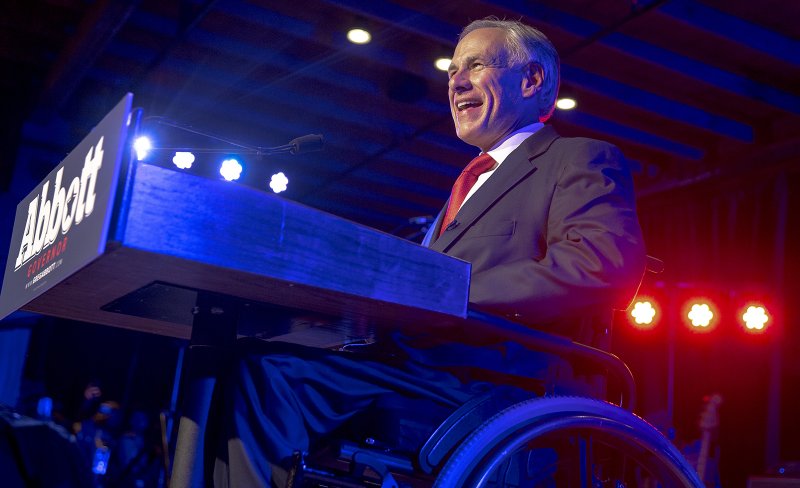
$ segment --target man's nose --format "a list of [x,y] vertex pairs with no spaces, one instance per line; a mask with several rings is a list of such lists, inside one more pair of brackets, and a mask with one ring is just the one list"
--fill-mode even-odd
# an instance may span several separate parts
[[458,70],[453,73],[449,80],[449,90],[459,92],[468,89],[471,85],[469,79],[465,70]]

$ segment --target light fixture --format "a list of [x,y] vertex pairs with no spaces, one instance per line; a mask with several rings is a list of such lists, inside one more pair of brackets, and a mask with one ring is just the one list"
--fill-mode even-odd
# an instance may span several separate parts
[[289,180],[284,173],[280,172],[279,173],[272,175],[269,186],[273,191],[275,193],[279,193],[283,191],[287,190]]
[[448,58],[442,57],[437,59],[436,58],[435,64],[434,62],[436,68],[442,71],[443,71],[447,72],[452,62],[451,58]]
[[658,321],[659,317],[659,312],[655,301],[649,298],[638,298],[630,309],[629,314],[629,318],[633,326],[638,329],[650,329],[654,327]]
[[220,174],[225,180],[230,181],[236,180],[240,178],[243,169],[241,164],[235,159],[231,158],[223,161],[219,170]]
[[148,155],[150,151],[153,148],[152,143],[148,137],[144,136],[140,136],[135,140],[133,144],[133,148],[137,155],[137,160],[140,161],[144,160]]
[[349,30],[347,34],[347,39],[351,42],[355,44],[368,44],[371,40],[371,34],[367,30],[359,28],[354,28]]
[[750,304],[740,316],[744,327],[747,332],[754,333],[760,333],[764,331],[770,318],[769,314],[764,306],[759,304]]
[[687,314],[687,318],[690,320],[692,327],[701,327],[705,328],[709,327],[714,316],[714,314],[710,306],[706,303],[698,303],[692,305],[690,310]]
[[195,157],[193,153],[185,151],[179,151],[175,153],[172,159],[173,164],[177,167],[181,169],[187,169],[191,168],[195,160]]
[[703,333],[709,332],[716,328],[720,320],[719,309],[715,303],[707,297],[704,296],[700,297],[696,297],[684,303],[682,309],[682,313],[688,328],[694,332]]
[[556,108],[563,110],[570,110],[575,108],[577,104],[576,100],[569,98],[565,97],[563,98],[559,98],[556,103]]

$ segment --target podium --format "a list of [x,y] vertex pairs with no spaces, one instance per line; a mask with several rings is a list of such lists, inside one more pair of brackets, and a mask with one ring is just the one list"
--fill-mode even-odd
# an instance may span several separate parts
[[322,347],[373,337],[377,327],[410,326],[437,327],[466,316],[470,264],[404,240],[266,193],[225,181],[215,181],[151,165],[137,163],[122,183],[124,194],[112,212],[113,227],[102,255],[21,308],[43,314],[182,338],[191,338],[194,305],[199,291],[234,297],[263,314],[275,313],[277,320],[254,323],[254,313],[249,312],[247,330],[240,333]]
[[205,428],[217,374],[237,334],[322,347],[373,341],[384,331],[401,327],[422,330],[452,326],[466,319],[470,264],[427,248],[268,193],[221,180],[212,180],[133,160],[128,151],[132,97],[129,93],[40,185],[18,207],[0,303],[0,318],[19,308],[41,314],[181,338],[190,339],[172,486],[197,486],[203,481],[202,454]]

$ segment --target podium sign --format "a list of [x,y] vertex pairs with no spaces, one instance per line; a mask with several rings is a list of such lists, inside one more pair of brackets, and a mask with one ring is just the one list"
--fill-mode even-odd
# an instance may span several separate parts
[[12,234],[0,298],[0,320],[25,305],[94,260],[104,252],[120,171],[121,161],[130,121],[132,94],[128,93],[58,166],[18,204]]

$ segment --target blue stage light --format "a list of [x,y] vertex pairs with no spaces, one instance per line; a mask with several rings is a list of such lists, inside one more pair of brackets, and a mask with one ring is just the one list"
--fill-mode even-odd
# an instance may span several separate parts
[[140,136],[133,142],[133,147],[136,152],[138,161],[144,160],[148,155],[150,151],[153,148],[152,143],[148,137],[144,136]]
[[279,173],[272,175],[269,186],[275,193],[279,193],[283,191],[287,190],[289,180],[284,173],[280,172]]
[[40,418],[49,419],[52,417],[53,401],[51,397],[44,396],[40,398],[37,404],[37,414]]
[[195,160],[194,154],[190,152],[178,151],[173,157],[172,161],[178,168],[183,169],[187,169],[191,168]]
[[220,174],[225,180],[230,181],[236,180],[240,178],[243,168],[241,164],[235,159],[230,158],[223,161],[220,168]]
[[97,475],[105,475],[107,471],[109,458],[110,458],[110,452],[108,448],[104,446],[96,447],[94,454],[92,462],[92,472]]

